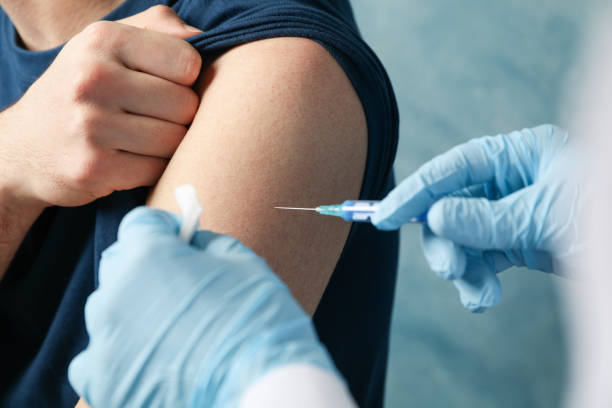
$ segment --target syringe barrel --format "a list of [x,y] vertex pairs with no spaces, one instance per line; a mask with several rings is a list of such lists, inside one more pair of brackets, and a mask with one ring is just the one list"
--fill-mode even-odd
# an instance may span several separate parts
[[343,217],[346,221],[355,222],[370,222],[370,217],[377,211],[381,201],[363,200],[348,200],[341,204],[343,213]]

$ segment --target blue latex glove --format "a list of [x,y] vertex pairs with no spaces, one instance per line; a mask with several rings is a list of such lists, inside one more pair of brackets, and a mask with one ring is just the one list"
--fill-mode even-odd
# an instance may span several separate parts
[[103,253],[99,274],[100,286],[88,299],[85,310],[86,326],[90,336],[89,346],[71,362],[69,369],[69,379],[76,392],[94,407],[186,407],[221,407],[236,406],[243,391],[253,382],[273,368],[284,364],[297,363],[311,364],[335,373],[335,369],[326,351],[318,341],[310,319],[291,296],[287,288],[260,257],[233,238],[204,231],[197,232],[190,246],[178,238],[180,217],[163,211],[140,207],[129,213],[120,224],[117,241]]
[[432,269],[441,277],[452,280],[459,291],[463,306],[474,312],[479,312],[498,303],[501,298],[501,288],[497,273],[513,266],[523,266],[548,272],[555,272],[558,259],[574,254],[579,246],[575,218],[579,196],[578,182],[568,174],[578,167],[569,161],[567,150],[568,134],[561,129],[548,125],[502,135],[475,139],[458,146],[428,162],[394,189],[382,202],[380,208],[372,218],[373,224],[382,230],[397,229],[414,217],[427,213],[427,222],[422,231],[422,244],[426,259]]

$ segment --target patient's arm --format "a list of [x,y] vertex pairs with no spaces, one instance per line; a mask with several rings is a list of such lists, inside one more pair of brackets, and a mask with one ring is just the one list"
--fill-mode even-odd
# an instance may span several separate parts
[[233,235],[262,255],[287,284],[305,309],[312,314],[316,308],[344,246],[351,225],[342,220],[310,214],[273,210],[273,206],[297,206],[310,207],[358,198],[364,173],[367,145],[367,128],[362,106],[350,82],[340,67],[327,51],[315,42],[298,38],[276,38],[251,43],[234,48],[218,58],[203,71],[198,86],[201,104],[192,126],[151,195],[147,204],[178,212],[172,190],[180,184],[189,183],[195,186],[204,208],[201,225],[207,229]]
[[[251,43],[233,49],[219,58],[203,72],[199,84],[202,105],[189,131],[151,195],[147,204],[179,212],[173,194],[174,187],[184,183],[194,184],[204,208],[202,227],[236,236],[264,257],[289,286],[297,298],[310,314],[314,312],[343,247],[349,230],[349,224],[339,219],[308,214],[283,212],[271,208],[277,205],[313,206],[324,203],[334,203],[358,197],[365,165],[367,137],[365,118],[360,102],[350,83],[333,58],[319,45],[308,40],[292,38],[280,38]],[[84,400],[80,400],[76,408],[89,408]]]

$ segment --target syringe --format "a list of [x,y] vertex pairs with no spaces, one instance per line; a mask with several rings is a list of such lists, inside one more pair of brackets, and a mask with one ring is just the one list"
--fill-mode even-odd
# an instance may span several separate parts
[[[370,218],[378,209],[381,201],[352,200],[348,200],[340,204],[328,205],[319,206],[315,208],[279,207],[274,207],[275,209],[309,211],[315,211],[320,214],[340,217],[349,222],[371,222]],[[412,223],[424,223],[426,215],[424,214],[409,221]]]

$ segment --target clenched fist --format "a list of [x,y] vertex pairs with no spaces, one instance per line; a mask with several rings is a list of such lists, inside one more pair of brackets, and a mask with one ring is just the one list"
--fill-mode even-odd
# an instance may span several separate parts
[[74,206],[83,205],[117,190],[124,190],[154,184],[161,175],[168,161],[181,141],[198,108],[198,97],[191,87],[199,75],[201,64],[200,54],[183,39],[196,34],[198,30],[184,24],[170,8],[157,6],[140,14],[118,22],[101,21],[91,24],[68,42],[48,69],[27,91],[19,101],[0,115],[0,166],[3,188],[18,197],[39,201],[42,205]]

